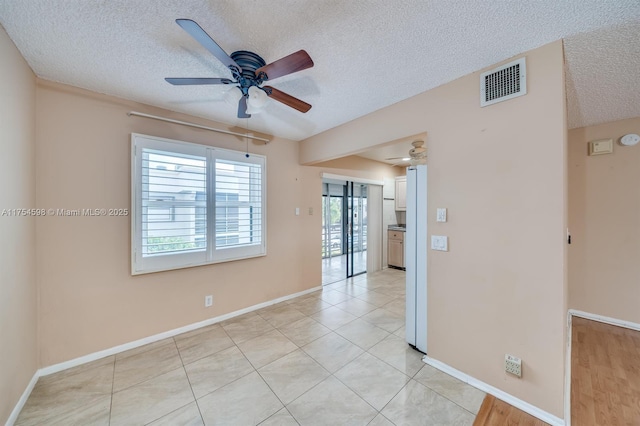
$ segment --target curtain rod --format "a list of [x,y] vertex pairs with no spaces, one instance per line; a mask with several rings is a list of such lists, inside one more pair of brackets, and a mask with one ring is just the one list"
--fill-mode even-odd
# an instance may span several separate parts
[[177,120],[162,117],[138,112],[134,111],[130,111],[126,114],[129,116],[136,116],[153,119],[166,122],[187,126],[211,131],[230,135],[244,137],[250,139],[262,141],[266,144],[270,142],[270,140],[265,138],[224,130],[205,126],[193,123]]

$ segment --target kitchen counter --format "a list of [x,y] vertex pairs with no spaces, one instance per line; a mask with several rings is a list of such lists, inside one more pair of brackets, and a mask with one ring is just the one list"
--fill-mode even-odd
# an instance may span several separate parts
[[389,225],[388,228],[388,230],[404,232],[406,232],[406,226],[404,225]]

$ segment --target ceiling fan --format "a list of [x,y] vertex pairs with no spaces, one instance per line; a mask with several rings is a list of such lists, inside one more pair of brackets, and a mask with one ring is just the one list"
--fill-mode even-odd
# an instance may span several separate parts
[[169,83],[175,85],[231,85],[238,88],[240,92],[230,92],[239,95],[238,102],[238,118],[249,118],[254,110],[263,106],[267,99],[271,98],[299,111],[305,113],[311,109],[311,105],[271,86],[261,86],[265,82],[312,67],[314,63],[306,51],[300,50],[276,61],[268,64],[257,54],[249,51],[240,50],[228,55],[195,21],[188,19],[177,19],[176,23],[211,53],[231,71],[233,79],[223,78],[164,78]]
[[409,152],[409,157],[400,157],[386,158],[387,161],[396,160],[401,160],[394,164],[393,166],[408,162],[412,165],[425,164],[427,156],[427,149],[423,146],[425,142],[421,140],[416,140],[411,143],[413,147]]

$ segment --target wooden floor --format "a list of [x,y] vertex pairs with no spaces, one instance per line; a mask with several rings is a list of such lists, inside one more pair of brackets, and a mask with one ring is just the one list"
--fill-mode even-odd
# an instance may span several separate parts
[[[640,332],[577,317],[572,318],[571,381],[571,424],[578,426],[596,426],[640,425]],[[473,426],[495,426],[510,425],[542,426],[547,424],[490,395],[486,395]]]
[[574,316],[572,320],[571,411],[571,421],[573,425],[640,425],[640,332],[579,318]]
[[487,394],[482,404],[473,425],[475,426],[548,426],[548,424],[510,405],[500,400],[489,394]]

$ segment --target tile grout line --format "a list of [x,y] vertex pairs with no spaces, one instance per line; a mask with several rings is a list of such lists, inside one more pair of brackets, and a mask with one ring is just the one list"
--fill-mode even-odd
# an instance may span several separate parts
[[[277,328],[273,329],[282,335],[282,336],[294,345],[297,349],[295,349],[287,353],[263,366],[262,366],[258,368],[263,368],[263,367],[272,363],[288,355],[296,350],[302,348],[293,342]],[[247,360],[252,367],[253,367],[257,373],[258,369],[251,361],[245,353],[239,346],[240,345],[236,345],[242,354]],[[244,342],[242,343],[244,343],[248,342],[254,339],[250,339]],[[258,336],[255,338],[257,338],[262,336]]]
[[[412,378],[410,378],[395,395],[384,405],[380,411],[380,415],[381,415],[391,423],[395,426],[396,424],[385,416],[382,412],[401,392],[405,389],[410,382],[411,382]],[[409,376],[405,374],[405,376],[409,377]]]
[[[258,368],[255,367],[247,357],[240,347],[236,345],[240,351],[243,356],[252,367],[269,389],[283,406],[298,425],[300,424],[293,414],[289,410],[286,405],[281,399],[269,384],[265,378],[263,377]],[[259,368],[263,368],[289,355],[297,350],[301,350],[304,355],[308,356],[322,368],[325,368],[311,357],[297,344],[290,339],[278,328],[274,327],[274,330],[276,330],[289,341],[298,348],[288,353],[277,359]],[[279,412],[282,408],[263,420],[259,424],[263,423],[267,420],[272,417]],[[268,321],[260,316],[263,320],[273,327],[273,325]],[[301,312],[307,318],[314,319]],[[298,321],[305,319],[304,317]],[[311,388],[310,390],[317,385],[317,384]],[[304,395],[307,391],[300,396]],[[331,373],[327,371],[329,374]],[[323,379],[320,383],[322,383]],[[292,403],[293,401],[289,402]]]
[[[300,398],[327,380],[328,378],[333,377],[341,383],[343,382],[336,377],[313,357],[309,354],[300,346],[294,342],[281,332],[287,339],[297,346],[298,350],[302,351],[303,354],[308,357],[325,371],[329,374],[328,376],[305,391],[292,400],[289,404],[285,404],[282,401],[260,373],[260,372],[257,368],[256,371],[274,394],[283,405],[298,424],[300,424],[293,414],[288,408],[288,405],[293,403]],[[338,336],[341,337],[340,335],[333,330],[329,329],[329,333],[319,337],[313,341],[320,339],[322,337],[328,336],[329,334],[334,333]],[[281,357],[262,367],[263,368],[273,363],[294,352],[294,351]],[[314,319],[307,315],[307,317],[317,322],[322,325],[328,329],[325,325],[320,323]],[[302,346],[305,346],[313,342],[309,342],[306,344]],[[347,339],[346,340],[355,345],[355,344]],[[355,394],[362,399],[357,393]],[[346,387],[351,390],[348,386]]]
[[[233,383],[247,376],[253,372],[258,370],[255,367],[246,356],[242,350],[228,334],[222,325],[221,327],[229,339],[232,341],[233,345],[193,361],[188,364],[192,364],[201,360],[207,357],[218,354],[231,348],[235,346],[244,358],[249,364],[254,371],[245,374],[218,388],[203,395],[198,399],[200,399],[213,393],[220,389]],[[198,400],[195,396],[186,368],[183,362],[183,367],[187,376],[191,388],[194,394],[194,398],[200,412]],[[180,351],[178,348],[178,352],[180,355]],[[204,418],[203,421],[204,424]]]
[[266,385],[269,389],[282,405],[282,408],[280,408],[274,413],[265,419],[260,422],[259,424],[264,422],[265,421],[269,418],[276,414],[283,408],[287,409],[286,408],[286,405],[277,394],[267,381],[262,375],[259,370],[255,369],[256,373],[258,374],[260,378]]
[[[335,331],[350,324],[358,319],[362,319],[362,316],[366,315],[367,313],[359,316],[345,310],[339,307],[335,304],[334,306],[342,311],[347,313],[356,317],[355,319],[347,323],[342,325],[334,330],[330,330],[330,332],[322,336],[321,337],[324,337],[332,333],[336,334],[337,336],[341,337],[362,350],[363,350],[362,354],[358,355],[357,357],[341,367],[336,371],[336,373],[362,356],[366,353],[376,358],[398,371],[405,376],[409,378],[408,384],[412,378],[405,373],[399,370],[395,367],[376,357],[368,352],[368,350],[361,347],[354,342],[338,333]],[[382,415],[385,419],[389,420],[382,414],[381,410],[378,410],[374,407],[367,401],[357,392],[348,385],[338,378],[335,374],[329,371],[310,355],[300,347],[299,347],[302,351],[325,370],[329,373],[329,376],[310,388],[306,391],[290,402],[290,404],[294,402],[301,397],[325,381],[330,377],[332,377],[352,392],[359,398],[373,409],[377,413],[371,420],[368,424],[372,422],[378,415]],[[338,303],[339,304],[357,298],[351,297],[348,299]],[[375,327],[380,328],[373,324],[363,319],[362,320]],[[326,326],[313,318],[309,316],[308,317],[326,327]],[[406,385],[406,382],[398,392],[402,391]],[[377,307],[374,310],[382,308],[372,304],[371,305]],[[369,303],[361,299],[356,299],[367,303]],[[393,335],[393,333],[387,332],[389,335]],[[392,400],[397,394],[397,393],[390,399]],[[320,339],[319,337],[313,341]],[[395,423],[388,420],[393,424]],[[392,301],[396,299],[395,297]],[[380,329],[386,331],[388,330]],[[259,375],[261,373],[258,371]],[[311,342],[306,343],[310,344]],[[284,406],[287,408],[287,405]],[[384,405],[386,406],[388,403]],[[397,328],[400,329],[401,327]],[[331,290],[334,291],[336,290]],[[326,302],[329,303],[331,302]],[[372,312],[374,311],[369,311]]]
[[[377,412],[376,416],[374,416],[374,420],[377,415],[378,414],[382,415],[382,410],[379,410],[371,405],[368,401],[366,401],[364,397],[359,394],[356,390],[352,388],[333,373],[332,376],[341,383],[345,386],[360,398]],[[363,356],[369,353],[365,351],[357,357],[336,371],[336,373],[346,367],[350,364]],[[402,390],[406,384],[400,389]],[[396,394],[392,399],[395,398]],[[373,421],[373,419],[369,422]],[[386,408],[386,403],[385,406]]]
[[[411,379],[423,368],[421,367],[414,375],[410,376],[406,373],[390,363],[383,359],[373,353],[369,352],[369,350],[366,351],[366,352],[383,362],[392,367],[403,374],[407,376]],[[394,335],[396,334],[391,333],[375,345],[370,348],[371,349],[376,346],[383,341],[392,336],[399,337]]]
[[[174,336],[173,341],[179,356],[182,367],[186,377],[189,384],[190,389],[194,398],[194,401],[198,410],[203,426],[205,423],[204,418],[198,403],[198,399],[197,399],[190,379],[183,360],[183,359]],[[185,404],[185,407],[187,405],[189,404]],[[164,415],[171,414],[168,413]],[[184,408],[183,407],[177,409]],[[161,418],[165,416],[159,417]],[[226,330],[225,333],[226,335]],[[173,410],[176,411],[178,410]]]
[[114,354],[113,367],[112,382],[110,400],[109,415],[109,419],[108,424],[111,425],[111,422],[113,407],[114,392],[115,382],[116,360],[117,361],[116,357]]
[[[352,392],[359,398],[373,409],[376,413],[369,423],[375,419],[379,413],[380,414],[382,413],[374,407],[367,401],[357,392],[341,380],[340,380],[334,373],[330,375],[333,377],[339,382]],[[345,367],[353,362],[357,359],[364,354],[365,353],[363,353],[353,360],[346,364],[342,367],[336,371],[336,373]]]
[[[141,384],[146,383],[159,377],[160,376],[173,372],[181,368],[177,367],[167,371],[159,373],[153,376],[147,378],[139,382],[131,384],[119,390],[111,393],[118,393],[129,389],[133,387]],[[132,357],[140,355],[144,353],[151,352],[151,350],[160,349],[158,348],[153,348],[153,349],[136,354],[131,356]],[[180,358],[180,352],[176,345],[174,340],[174,344],[176,347],[176,351]],[[162,346],[169,346],[168,343]],[[125,357],[123,360],[125,360],[130,357]],[[115,383],[112,383],[112,388],[113,388]],[[171,337],[172,341],[175,338]],[[114,369],[114,376],[115,374],[115,367]]]
[[[465,411],[469,412],[474,418],[478,415],[477,414],[472,412],[468,409],[464,407],[457,402],[453,400],[429,386],[424,384],[413,378],[417,383],[422,385],[426,387],[442,397],[446,399],[459,407]],[[483,392],[486,397],[487,393],[482,391],[480,392]],[[447,373],[442,373],[445,374]]]
[[[425,367],[423,366],[411,379],[416,381],[420,385],[424,386],[432,391],[456,405],[462,409],[468,412],[475,417],[477,417],[477,413],[474,413],[457,402],[446,396],[430,386],[419,381],[414,377]],[[457,381],[460,380],[448,374],[438,370],[436,373],[441,373]],[[485,394],[485,396],[489,394],[476,388],[473,388]],[[469,385],[463,382],[461,382],[466,386]],[[484,401],[484,396],[483,399]]]

